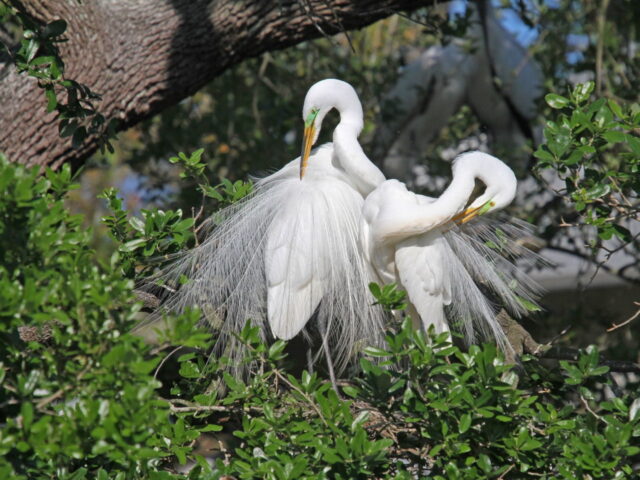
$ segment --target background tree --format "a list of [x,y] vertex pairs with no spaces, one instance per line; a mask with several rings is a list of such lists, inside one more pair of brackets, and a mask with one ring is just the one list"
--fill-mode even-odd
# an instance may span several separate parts
[[[0,148],[12,161],[57,167],[68,160],[77,166],[98,147],[97,140],[107,127],[104,119],[116,119],[120,128],[128,127],[191,95],[228,67],[267,51],[283,48],[307,39],[363,26],[389,15],[399,9],[414,8],[431,2],[411,0],[383,1],[303,1],[277,2],[149,1],[123,4],[71,3],[60,1],[21,1],[1,2],[7,15],[7,5],[16,10],[27,24],[25,41],[16,58],[10,47],[8,56],[0,66],[0,102],[4,107],[0,119]],[[25,113],[41,106],[43,85],[47,90],[50,101],[49,114],[33,117]],[[74,136],[74,145],[58,136],[57,124],[59,119],[70,121],[61,125],[65,136]],[[72,84],[70,80],[89,86],[94,96]],[[78,96],[83,100],[72,113],[62,103],[73,106]],[[66,22],[67,29],[53,22],[61,19]],[[21,75],[15,67],[29,72],[31,76]],[[50,99],[62,96],[61,103]]]

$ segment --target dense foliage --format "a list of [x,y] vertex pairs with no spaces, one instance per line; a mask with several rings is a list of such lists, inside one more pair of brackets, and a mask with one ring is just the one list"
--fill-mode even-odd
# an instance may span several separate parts
[[[257,369],[245,383],[224,373],[225,358],[207,361],[207,334],[196,329],[197,311],[173,319],[153,348],[129,332],[142,312],[132,297],[133,282],[124,275],[147,252],[166,252],[185,244],[193,221],[182,219],[179,212],[144,211],[142,219],[124,213],[114,191],[104,195],[116,212],[107,220],[121,246],[108,263],[97,263],[89,244],[91,232],[81,227],[82,218],[70,214],[62,203],[67,190],[74,187],[68,169],[39,176],[38,171],[2,162],[0,166],[0,290],[2,306],[0,328],[0,475],[4,478],[100,478],[178,478],[180,465],[192,459],[193,441],[202,434],[223,430],[234,437],[212,467],[200,457],[188,478],[377,478],[518,478],[533,475],[543,478],[632,478],[632,463],[640,451],[640,403],[627,395],[604,400],[600,384],[611,382],[592,347],[574,364],[563,362],[558,369],[547,370],[536,358],[525,358],[518,376],[491,345],[464,350],[411,329],[409,322],[389,327],[386,350],[368,349],[360,362],[361,375],[341,385],[343,400],[318,373],[291,373],[283,341],[267,345],[258,342],[257,329],[247,325],[241,336]],[[402,307],[402,294],[388,287],[372,289],[381,304],[394,308]]]
[[29,170],[2,162],[0,166],[0,224],[2,248],[0,267],[1,316],[0,337],[1,386],[0,475],[4,478],[83,478],[86,473],[101,478],[121,472],[131,478],[154,471],[160,459],[183,446],[191,432],[176,436],[172,433],[175,426],[168,421],[169,406],[158,399],[155,389],[159,386],[152,373],[161,358],[147,355],[151,348],[129,333],[139,309],[131,297],[133,283],[122,276],[116,266],[120,261],[116,253],[109,264],[98,264],[88,244],[92,233],[82,227],[82,217],[68,213],[62,198],[72,185],[68,168],[41,176],[36,168]]
[[[631,222],[636,221],[640,211],[638,200],[640,189],[640,137],[635,133],[640,126],[640,106],[636,103],[622,106],[613,99],[601,98],[593,102],[588,101],[594,89],[594,82],[576,85],[571,91],[568,98],[557,94],[547,94],[546,100],[549,106],[562,112],[555,121],[548,121],[544,130],[546,142],[535,152],[540,170],[547,169],[558,173],[565,185],[557,193],[570,200],[576,211],[564,220],[595,227],[595,235],[590,235],[589,244],[594,254],[603,249],[608,250],[608,255],[624,248],[628,251],[632,278],[637,271],[636,255],[638,250],[637,239],[628,228]],[[606,248],[603,242],[616,236],[620,242],[613,248]]]

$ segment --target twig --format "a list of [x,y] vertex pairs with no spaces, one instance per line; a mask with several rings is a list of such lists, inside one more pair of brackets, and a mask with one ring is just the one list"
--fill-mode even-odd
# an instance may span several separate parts
[[329,426],[328,422],[327,422],[322,413],[316,404],[308,395],[293,384],[283,375],[281,373],[278,369],[274,369],[277,378],[279,378],[286,384],[291,388],[300,394],[317,413],[319,417],[325,425],[325,426]]
[[592,414],[595,418],[601,421],[606,424],[608,424],[608,422],[603,418],[593,411],[590,407],[587,400],[581,395],[580,394],[580,398],[581,402],[587,411]]
[[330,36],[326,33],[316,20],[314,17],[315,16],[315,12],[311,4],[306,0],[300,0],[306,15],[311,21],[318,32],[324,37],[330,40],[331,43],[333,43]]
[[563,217],[561,217],[560,220],[561,223],[558,224],[558,227],[571,227],[576,226],[576,224],[568,223],[565,221]]
[[[297,387],[276,368],[272,368],[272,372],[275,376],[276,381],[279,379],[290,388],[294,390],[300,394],[315,411],[324,424],[328,428],[329,424],[325,418],[315,402],[304,392]],[[256,352],[256,350],[253,346],[249,344],[245,344],[246,348],[253,352]],[[261,361],[266,363],[264,353],[259,353]],[[232,333],[235,338],[242,341],[238,334]]]
[[[597,262],[590,256],[578,251],[563,247],[549,244],[546,248],[560,252],[569,254],[576,257],[586,260],[591,263],[597,265]],[[604,264],[599,267],[603,270],[615,276],[632,284],[636,285],[640,284],[640,279],[621,274],[620,270],[609,266]]]
[[202,222],[196,227],[198,221],[204,210],[205,196],[203,192],[201,205],[198,212],[194,216],[194,209],[192,206],[192,216],[194,220],[194,224],[193,229],[195,241],[197,247],[199,245],[198,234],[200,230],[205,223],[206,222]]
[[557,334],[545,343],[538,344],[538,345],[533,353],[534,355],[538,356],[550,349],[555,342],[560,338],[566,334],[572,327],[572,325],[569,325],[563,329]]
[[[40,410],[50,403],[62,397],[65,393],[74,388],[75,384],[73,385],[68,384],[63,387],[49,396],[42,399],[36,404],[36,409]],[[84,375],[89,371],[91,364],[89,364],[79,373],[76,379],[77,381],[81,380]]]
[[338,26],[341,33],[345,36],[352,53],[356,54],[356,50],[353,44],[350,36],[344,27],[331,3],[325,0],[324,3],[330,10],[335,21]]
[[514,78],[518,76],[529,61],[532,59],[535,48],[543,44],[543,42],[550,31],[551,30],[543,30],[534,44],[527,48],[526,52],[522,59],[516,68],[511,72]]
[[[613,323],[611,327],[605,331],[610,332],[622,327],[628,324],[639,316],[640,316],[640,309],[638,309],[633,315],[623,322],[619,324]],[[640,302],[633,302],[635,306],[640,306]]]
[[255,413],[262,413],[263,409],[256,407],[249,407],[235,408],[222,405],[199,405],[177,406],[175,404],[175,400],[167,400],[170,406],[170,410],[174,413],[197,412],[222,412],[226,413],[238,410]]
[[502,480],[504,479],[506,474],[510,472],[515,466],[515,464],[511,464],[498,478],[497,480]]

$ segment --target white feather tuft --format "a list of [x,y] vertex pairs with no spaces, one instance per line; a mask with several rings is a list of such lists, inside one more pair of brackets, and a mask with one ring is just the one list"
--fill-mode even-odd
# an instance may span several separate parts
[[537,307],[537,300],[542,292],[542,288],[524,272],[524,268],[545,262],[542,258],[521,244],[521,239],[531,236],[531,226],[519,220],[502,218],[498,219],[490,215],[476,218],[460,227],[456,227],[444,233],[447,246],[447,265],[446,269],[452,288],[452,302],[447,308],[447,316],[454,329],[462,330],[468,343],[475,343],[478,332],[484,338],[494,338],[500,347],[504,349],[510,348],[503,331],[496,319],[499,309],[503,307],[515,318],[520,318],[530,313],[526,305]]

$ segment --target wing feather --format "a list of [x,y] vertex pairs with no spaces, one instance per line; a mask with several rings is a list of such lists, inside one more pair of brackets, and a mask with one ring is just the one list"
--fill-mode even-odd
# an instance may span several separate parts
[[265,257],[266,276],[268,293],[267,303],[269,323],[274,336],[286,340],[290,339],[300,332],[316,309],[325,292],[326,284],[328,253],[320,240],[317,229],[325,213],[318,206],[323,194],[312,188],[308,188],[300,182],[300,186],[279,216],[274,219],[269,229]]
[[402,287],[407,291],[409,299],[421,317],[425,331],[430,325],[434,325],[437,334],[449,330],[443,306],[451,304],[451,285],[443,261],[444,251],[441,237],[439,232],[429,232],[422,235],[410,238],[400,243],[396,249],[395,261]]

